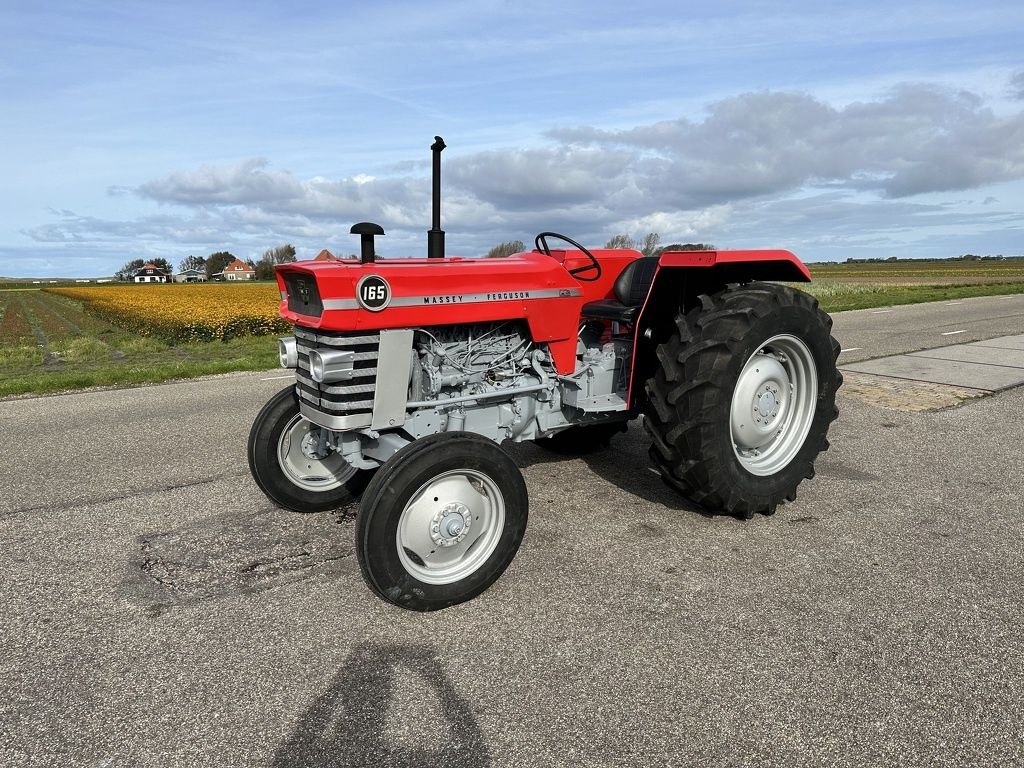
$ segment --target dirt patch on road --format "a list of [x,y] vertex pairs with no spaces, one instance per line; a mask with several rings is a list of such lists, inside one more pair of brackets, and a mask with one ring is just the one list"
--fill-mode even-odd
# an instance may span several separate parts
[[902,411],[920,412],[940,410],[957,406],[966,401],[986,396],[989,392],[984,390],[918,381],[843,370],[844,383],[839,393],[869,404]]
[[351,511],[306,515],[275,510],[261,513],[219,517],[169,531],[146,534],[140,537],[138,554],[131,564],[127,588],[151,612],[159,613],[170,607],[221,597],[264,590],[319,574],[335,572],[354,556]]

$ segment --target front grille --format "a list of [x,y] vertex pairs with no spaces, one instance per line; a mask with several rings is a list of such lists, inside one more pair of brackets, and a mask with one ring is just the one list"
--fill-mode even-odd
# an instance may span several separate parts
[[[380,333],[336,332],[308,329],[296,326],[294,330],[298,357],[296,374],[298,395],[307,403],[328,414],[345,417],[360,414],[368,414],[373,411],[380,338]],[[353,352],[353,377],[343,381],[319,384],[310,377],[309,353],[313,351],[344,350]]]

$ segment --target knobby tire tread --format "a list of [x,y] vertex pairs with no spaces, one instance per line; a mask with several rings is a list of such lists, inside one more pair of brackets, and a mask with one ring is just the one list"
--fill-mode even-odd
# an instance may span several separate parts
[[[666,484],[703,507],[747,519],[755,513],[772,514],[779,503],[795,500],[798,483],[814,476],[814,459],[829,447],[826,430],[836,417],[835,394],[843,379],[835,365],[841,346],[831,335],[831,318],[819,309],[816,299],[802,292],[775,284],[753,284],[744,286],[731,286],[712,294],[702,294],[697,305],[676,315],[676,332],[657,348],[658,370],[646,383],[645,428],[652,440],[649,455]],[[734,455],[727,417],[723,422],[735,383],[729,373],[743,364],[750,348],[752,327],[765,318],[796,313],[803,318],[828,365],[818,365],[819,389],[815,417],[803,446],[793,461],[766,481],[743,471]]]

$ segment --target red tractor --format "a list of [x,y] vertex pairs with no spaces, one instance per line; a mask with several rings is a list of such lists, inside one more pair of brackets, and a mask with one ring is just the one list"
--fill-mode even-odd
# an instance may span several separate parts
[[521,472],[499,445],[505,440],[528,441],[562,452],[582,451],[607,442],[640,415],[651,441],[650,458],[665,482],[705,509],[747,518],[756,513],[771,514],[782,501],[794,501],[799,483],[814,475],[814,460],[825,448],[841,377],[835,365],[840,347],[830,334],[831,320],[809,295],[781,284],[810,281],[808,269],[788,250],[668,252],[650,258],[630,249],[588,249],[566,236],[547,231],[537,235],[534,250],[496,259],[445,257],[440,218],[440,156],[444,140],[433,143],[433,221],[426,258],[375,260],[374,238],[385,232],[377,224],[357,223],[350,231],[361,236],[361,259],[287,264],[277,267],[282,316],[294,324],[294,336],[280,340],[281,365],[296,370],[296,382],[271,398],[254,421],[247,448],[251,473],[268,497],[284,508],[305,512],[333,509],[360,498],[356,527],[356,553],[365,581],[382,598],[406,609],[436,610],[473,598],[492,584],[515,557],[527,524],[528,494]]

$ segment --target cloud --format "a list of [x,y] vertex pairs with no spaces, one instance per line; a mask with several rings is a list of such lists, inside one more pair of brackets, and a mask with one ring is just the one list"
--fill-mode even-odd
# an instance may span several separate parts
[[[975,94],[924,85],[900,85],[884,98],[836,108],[808,94],[785,92],[748,93],[712,103],[701,120],[686,117],[614,131],[590,127],[555,129],[547,134],[556,144],[543,148],[491,150],[450,158],[444,171],[448,194],[460,199],[460,210],[503,211],[511,221],[519,214],[590,209],[596,216],[618,211],[619,216],[690,210],[758,196],[784,194],[803,186],[824,184],[899,198],[927,193],[969,189],[1024,177],[1024,113],[999,118]],[[402,175],[382,179],[361,173],[335,182],[318,177],[302,181],[287,171],[273,170],[265,158],[250,158],[232,166],[206,166],[143,184],[136,191],[140,196],[161,202],[193,206],[253,206],[267,211],[317,217],[389,218],[395,226],[418,226],[429,203],[428,186],[420,176]]]
[[636,158],[659,159],[662,173],[648,175],[647,182],[660,182],[686,202],[698,205],[788,191],[807,184],[828,183],[880,192],[890,197],[906,197],[924,193],[967,189],[1024,177],[1024,113],[999,118],[973,94],[928,85],[901,85],[883,99],[835,108],[807,94],[779,92],[748,93],[711,104],[703,121],[684,118],[618,131],[584,128],[553,130],[550,136],[570,145],[633,151]]
[[1013,99],[1024,100],[1024,70],[1013,75],[1010,80],[1010,93]]
[[380,179],[364,174],[357,174],[352,178],[333,181],[318,177],[303,181],[287,171],[270,169],[266,158],[251,158],[232,165],[203,166],[194,171],[181,172],[143,184],[134,190],[138,196],[164,204],[172,204],[195,208],[224,209],[229,207],[250,208],[274,214],[290,214],[313,218],[375,217],[393,222],[397,226],[411,224],[411,208],[418,212],[429,205],[429,190],[421,190],[407,178]]
[[163,202],[170,202],[188,205],[254,204],[260,205],[292,199],[302,194],[301,186],[295,179],[285,172],[265,170],[270,163],[264,158],[250,158],[235,165],[219,166],[202,166],[198,170],[173,174],[163,179],[151,181],[139,187],[136,191],[140,196]]
[[[616,232],[661,232],[663,239],[776,244],[803,240],[815,246],[906,243],[911,227],[927,232],[953,220],[949,212],[911,201],[917,196],[975,189],[1024,178],[1024,112],[996,115],[977,94],[919,84],[904,84],[876,99],[835,106],[807,93],[768,91],[742,94],[709,104],[702,114],[615,130],[586,126],[550,130],[545,146],[460,153],[455,149],[445,158],[443,215],[451,252],[482,253],[495,243],[513,238],[529,239],[539,229],[557,229],[585,242],[600,243]],[[151,180],[131,190],[136,197],[161,204],[160,212],[133,220],[111,221],[59,211],[55,222],[26,232],[36,243],[147,243],[154,247],[186,247],[195,252],[233,248],[253,253],[287,240],[314,252],[330,242],[348,246],[348,226],[357,221],[378,221],[389,233],[381,248],[419,254],[430,217],[430,185],[423,162],[393,163],[393,176],[355,172],[347,178],[300,177],[257,156],[233,164],[209,165]],[[1011,227],[1013,223],[993,207],[958,219],[962,226]],[[1015,86],[1024,89],[1023,72],[1012,79]]]

